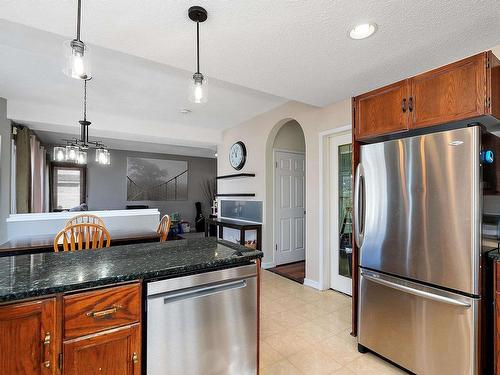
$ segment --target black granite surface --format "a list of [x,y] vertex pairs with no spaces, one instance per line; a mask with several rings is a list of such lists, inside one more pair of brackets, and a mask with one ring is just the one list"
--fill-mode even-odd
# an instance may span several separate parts
[[191,273],[206,272],[221,268],[247,264],[252,260],[262,257],[263,253],[212,237],[166,242],[147,243],[118,246],[105,249],[69,252],[22,255],[0,258],[0,302],[10,301],[63,292],[140,279],[169,278]]

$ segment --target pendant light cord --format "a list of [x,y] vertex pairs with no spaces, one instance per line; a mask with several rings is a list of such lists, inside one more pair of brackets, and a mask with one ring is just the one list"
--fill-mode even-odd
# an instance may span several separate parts
[[76,40],[81,41],[80,38],[80,33],[81,15],[81,0],[78,0],[78,4],[77,19],[77,35]]
[[199,53],[199,21],[197,21],[197,54],[197,72],[195,73],[200,73]]

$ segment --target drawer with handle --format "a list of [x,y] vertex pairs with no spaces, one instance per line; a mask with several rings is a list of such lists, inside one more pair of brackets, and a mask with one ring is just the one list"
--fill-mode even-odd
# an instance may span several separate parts
[[141,307],[140,296],[140,283],[135,284],[120,286],[64,296],[64,339],[70,339],[129,324],[140,321],[140,311]]

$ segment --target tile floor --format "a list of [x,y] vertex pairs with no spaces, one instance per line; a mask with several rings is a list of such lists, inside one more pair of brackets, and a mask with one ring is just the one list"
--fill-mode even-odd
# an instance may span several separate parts
[[320,292],[292,281],[268,271],[263,271],[261,293],[261,334],[260,361],[261,375],[365,375],[389,375],[406,373],[373,355],[358,353],[356,339],[350,336],[351,302],[349,297],[333,291]]

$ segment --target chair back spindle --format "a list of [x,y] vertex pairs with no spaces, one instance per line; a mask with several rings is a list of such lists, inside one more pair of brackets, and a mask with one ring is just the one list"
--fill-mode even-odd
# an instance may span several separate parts
[[54,251],[59,252],[61,244],[63,251],[73,251],[80,250],[97,249],[105,247],[110,247],[111,239],[110,234],[104,226],[92,223],[81,223],[75,224],[66,227],[57,234],[54,240]]

